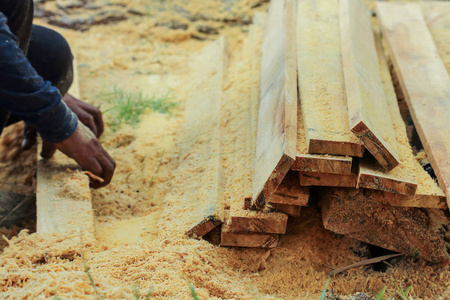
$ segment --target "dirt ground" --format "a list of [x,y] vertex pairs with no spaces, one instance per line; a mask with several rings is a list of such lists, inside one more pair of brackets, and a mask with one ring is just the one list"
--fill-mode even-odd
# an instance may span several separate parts
[[[179,148],[176,132],[183,119],[184,102],[190,91],[190,57],[221,34],[227,37],[231,52],[229,84],[233,83],[233,75],[244,72],[248,63],[242,56],[244,40],[254,11],[266,10],[267,4],[257,0],[201,1],[113,0],[75,1],[40,1],[38,13],[47,17],[36,19],[36,23],[54,28],[65,36],[72,46],[80,76],[80,89],[83,100],[103,108],[108,108],[102,96],[116,88],[133,93],[141,92],[150,96],[166,95],[177,104],[170,115],[147,111],[136,128],[126,125],[115,131],[107,127],[101,141],[117,163],[115,177],[108,187],[92,191],[97,243],[87,248],[65,237],[33,235],[24,230],[14,237],[18,230],[1,229],[9,245],[0,256],[0,299],[136,299],[136,293],[143,299],[149,294],[156,299],[192,299],[188,286],[194,284],[199,299],[318,299],[325,286],[329,270],[351,264],[362,259],[365,248],[355,240],[327,232],[322,226],[318,209],[313,206],[303,210],[300,218],[290,220],[288,233],[281,237],[281,246],[272,250],[225,248],[215,246],[203,240],[189,239],[177,230],[176,224],[185,217],[177,206],[184,198],[180,186],[190,184],[177,172]],[[385,299],[400,299],[400,291],[412,286],[408,297],[414,299],[450,299],[450,267],[430,264],[419,259],[401,257],[390,261],[385,272],[375,271],[371,267],[354,269],[331,278],[328,288],[332,295],[330,299],[345,299],[347,295],[363,292],[372,295],[386,287]],[[228,93],[227,113],[237,118],[242,115],[241,93]],[[239,151],[239,144],[231,138],[224,152],[224,163]],[[233,189],[233,166],[224,168],[228,191]],[[112,121],[107,111],[104,116],[107,123]],[[361,294],[354,299],[370,299]],[[59,27],[77,27],[81,31]],[[239,191],[230,191],[228,197]],[[81,7],[87,2],[91,7]]]

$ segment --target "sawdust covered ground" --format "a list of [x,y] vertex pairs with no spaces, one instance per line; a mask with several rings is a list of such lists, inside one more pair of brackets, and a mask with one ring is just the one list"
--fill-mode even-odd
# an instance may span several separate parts
[[[96,299],[102,296],[109,299],[133,299],[133,291],[137,285],[143,298],[150,289],[155,299],[191,299],[187,283],[193,283],[200,299],[317,299],[326,282],[328,270],[362,260],[354,253],[361,249],[356,241],[331,234],[323,229],[318,211],[313,207],[302,211],[302,218],[291,220],[288,234],[281,238],[281,246],[273,250],[220,248],[203,241],[186,239],[173,224],[190,217],[178,213],[183,188],[190,187],[176,171],[178,164],[177,129],[183,118],[183,103],[190,90],[189,57],[218,35],[204,35],[201,40],[191,37],[198,34],[197,22],[206,22],[228,38],[232,55],[226,85],[228,106],[225,114],[231,118],[229,124],[239,124],[245,113],[241,101],[246,92],[244,83],[231,90],[227,83],[246,81],[248,60],[242,57],[242,46],[248,29],[244,22],[227,25],[221,12],[215,20],[190,20],[179,14],[173,14],[170,8],[144,16],[134,16],[118,23],[94,26],[84,33],[57,28],[66,36],[73,46],[80,72],[80,86],[83,99],[107,109],[101,95],[112,91],[115,87],[131,92],[141,91],[149,95],[167,95],[178,104],[170,116],[148,111],[137,128],[125,126],[114,132],[108,128],[101,140],[118,164],[113,182],[106,188],[92,192],[98,244],[87,248],[65,237],[44,237],[24,232],[10,241],[10,245],[0,257],[0,298],[14,299],[59,297],[63,299]],[[400,258],[384,273],[363,269],[357,269],[331,279],[329,289],[338,295],[375,291],[387,287],[386,297],[397,297],[397,290],[412,285],[410,295],[415,299],[446,299],[450,297],[450,276],[449,267],[430,265],[420,260]],[[228,137],[223,162],[235,161],[233,155],[239,151],[241,138],[239,129],[225,123],[224,130],[234,135]],[[169,22],[172,15],[177,22],[191,24],[187,30],[156,26],[163,19]],[[249,1],[242,1],[239,15],[251,14]],[[239,188],[232,192],[233,180],[227,177],[228,198],[239,192]],[[213,15],[214,7],[221,2],[212,1],[205,11]],[[197,12],[193,7],[202,1],[193,1],[184,8]],[[237,172],[229,166],[225,166],[225,176]],[[95,290],[89,280],[88,274],[92,276]]]

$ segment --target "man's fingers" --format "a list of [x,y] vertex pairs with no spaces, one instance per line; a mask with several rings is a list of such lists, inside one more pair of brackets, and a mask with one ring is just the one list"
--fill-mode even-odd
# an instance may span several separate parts
[[41,157],[45,159],[49,159],[53,156],[56,151],[57,148],[56,147],[54,144],[51,144],[45,141],[43,141],[42,149],[41,153]]
[[81,111],[77,113],[79,120],[91,130],[94,134],[94,135],[98,137],[98,130],[94,117],[90,114],[85,111]]
[[96,136],[99,137],[101,136],[104,130],[104,124],[103,120],[102,113],[99,109],[93,106],[86,104],[86,107],[84,107],[85,110],[93,116],[95,124],[96,124],[97,132]]
[[25,125],[24,130],[24,135],[21,146],[23,150],[27,150],[31,148],[36,142],[37,136],[36,128],[33,126],[29,125]]

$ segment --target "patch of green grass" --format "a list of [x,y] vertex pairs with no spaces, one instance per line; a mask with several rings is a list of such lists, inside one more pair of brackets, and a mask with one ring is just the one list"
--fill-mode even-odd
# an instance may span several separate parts
[[384,287],[377,293],[376,293],[372,291],[371,291],[374,295],[376,298],[376,300],[382,300],[384,295],[386,291],[386,287]]
[[147,110],[150,110],[164,114],[170,114],[170,110],[178,104],[172,101],[168,94],[158,97],[154,96],[150,97],[145,95],[141,92],[134,93],[125,91],[114,87],[114,91],[110,93],[103,93],[99,96],[110,105],[104,112],[110,114],[109,124],[114,132],[118,130],[122,124],[127,124],[135,127],[140,121],[140,117],[143,112]]
[[409,293],[412,287],[412,283],[411,285],[409,285],[404,291],[399,285],[397,289],[397,293],[401,298],[402,300],[406,300]]

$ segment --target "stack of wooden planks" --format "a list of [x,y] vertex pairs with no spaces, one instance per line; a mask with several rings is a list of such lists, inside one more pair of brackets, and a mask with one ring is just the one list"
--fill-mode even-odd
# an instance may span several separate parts
[[[224,216],[215,220],[210,228],[221,228],[221,245],[226,246],[255,247],[276,247],[280,235],[286,232],[288,216],[301,216],[301,207],[308,205],[311,187],[317,192],[322,209],[324,225],[328,229],[379,246],[411,255],[418,249],[422,257],[431,261],[442,261],[449,258],[448,232],[448,220],[443,213],[449,205],[450,126],[448,115],[450,99],[450,79],[423,18],[420,5],[411,3],[377,3],[377,19],[361,0],[271,0],[267,15],[256,12],[245,47],[249,54],[251,85],[247,94],[248,106],[245,151],[247,173],[242,180],[244,186],[242,195],[224,207]],[[412,149],[399,108],[396,91],[391,76],[392,63],[427,156],[437,177],[438,183],[423,168]],[[382,235],[383,224],[365,221],[372,214],[387,210],[392,213],[381,214],[390,231],[401,230],[402,234]],[[222,194],[220,199],[213,199],[212,203],[224,202]],[[201,222],[212,219],[205,215]],[[389,46],[384,50],[383,40]]]

